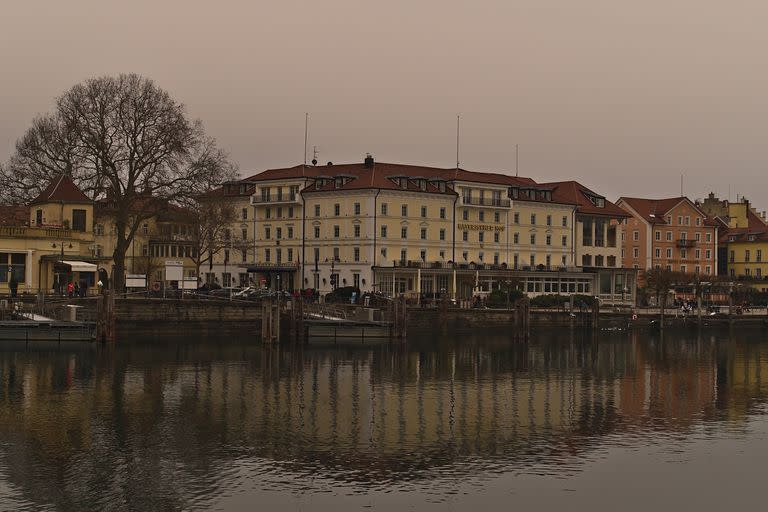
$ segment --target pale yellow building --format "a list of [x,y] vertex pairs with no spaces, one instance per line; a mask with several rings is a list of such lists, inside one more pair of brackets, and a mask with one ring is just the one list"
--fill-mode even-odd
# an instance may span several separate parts
[[60,291],[68,283],[84,284],[91,289],[95,289],[97,267],[105,262],[96,252],[93,228],[93,202],[80,191],[68,177],[62,175],[51,182],[47,188],[27,206],[2,206],[3,221],[0,225],[0,294],[8,293],[12,275],[18,284],[18,293],[31,293]]
[[[414,296],[443,292],[457,299],[484,293],[520,278],[529,294],[550,293],[593,293],[610,302],[627,302],[634,297],[634,272],[621,269],[621,250],[617,242],[624,213],[601,196],[574,182],[538,185],[531,179],[500,174],[376,162],[369,155],[362,164],[300,166],[269,170],[225,186],[234,196],[250,195],[253,216],[243,213],[242,226],[233,225],[235,233],[240,229],[245,239],[253,232],[253,252],[242,251],[237,266],[241,282],[256,282],[272,288],[291,289],[313,288],[325,294],[337,287],[354,286],[363,291],[378,291],[392,295],[403,293]],[[230,269],[221,275],[223,281],[231,280],[235,250],[229,252]],[[593,232],[593,239],[583,237],[588,228]]]

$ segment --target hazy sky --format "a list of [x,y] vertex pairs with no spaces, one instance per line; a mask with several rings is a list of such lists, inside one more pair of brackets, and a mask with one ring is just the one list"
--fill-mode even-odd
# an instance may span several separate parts
[[303,162],[304,112],[310,112],[310,147],[317,145],[321,163],[359,161],[370,151],[378,161],[454,166],[456,114],[462,114],[460,164],[466,169],[514,172],[514,144],[520,145],[520,173],[538,181],[576,179],[613,199],[620,195],[677,196],[684,171],[686,195],[696,198],[712,190],[723,196],[746,193],[760,209],[766,209],[768,114],[768,3],[763,0],[646,0],[642,3],[618,0],[463,0],[319,0],[315,1],[197,0],[3,0],[0,9],[0,161],[5,161],[34,115],[51,110],[53,98],[79,81],[98,75],[132,71],[150,77],[188,106],[246,173]]

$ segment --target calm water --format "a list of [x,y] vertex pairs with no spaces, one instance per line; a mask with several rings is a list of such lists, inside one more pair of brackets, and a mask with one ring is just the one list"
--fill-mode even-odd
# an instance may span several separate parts
[[0,510],[430,510],[504,509],[536,510],[721,510],[744,506],[764,508],[764,473],[768,464],[768,334],[760,333],[666,335],[664,339],[628,333],[603,333],[595,340],[543,335],[526,345],[510,343],[503,335],[458,335],[445,339],[413,339],[406,347],[316,348],[297,351],[270,349],[231,339],[204,341],[185,339],[125,343],[111,350],[79,345],[26,348],[22,345],[0,347]]

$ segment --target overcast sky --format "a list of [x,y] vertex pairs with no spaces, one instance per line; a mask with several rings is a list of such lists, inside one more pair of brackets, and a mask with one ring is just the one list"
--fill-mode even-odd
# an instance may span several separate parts
[[520,173],[539,181],[576,179],[613,199],[620,195],[669,196],[680,194],[680,173],[685,173],[685,194],[697,199],[712,190],[723,197],[746,193],[760,209],[767,209],[768,71],[768,3],[763,0],[646,0],[642,2],[615,0],[386,0],[320,0],[312,2],[252,0],[122,0],[3,0],[0,12],[0,161],[6,161],[33,116],[51,110],[54,98],[77,82],[99,75],[133,71],[151,78],[185,104],[238,163],[243,174],[303,162],[304,112],[310,112],[310,148],[317,146],[321,163],[359,161],[370,151],[377,160],[453,167],[456,156],[456,114],[461,114],[460,160],[462,168],[515,173],[515,143],[520,145]]

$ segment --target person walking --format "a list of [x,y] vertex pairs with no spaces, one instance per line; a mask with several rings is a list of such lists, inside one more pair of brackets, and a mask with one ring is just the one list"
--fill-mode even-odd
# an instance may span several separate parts
[[69,282],[67,285],[67,294],[69,298],[73,297],[74,291],[74,286],[72,282]]
[[18,287],[18,282],[13,274],[11,277],[9,283],[8,283],[11,296],[11,298],[15,298],[17,297]]

